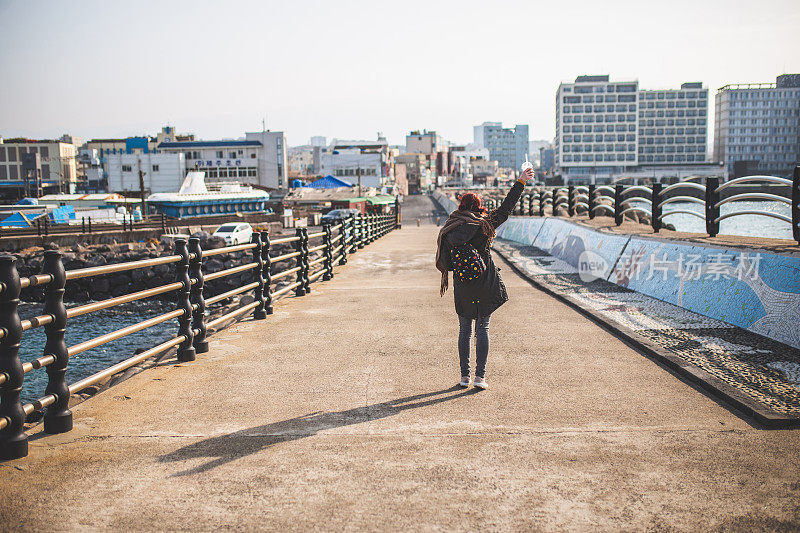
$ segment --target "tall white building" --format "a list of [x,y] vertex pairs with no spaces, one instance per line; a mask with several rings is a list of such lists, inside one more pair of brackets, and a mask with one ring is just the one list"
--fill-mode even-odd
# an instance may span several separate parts
[[158,145],[158,149],[166,153],[184,153],[187,169],[205,171],[207,181],[237,181],[254,184],[273,189],[284,189],[288,187],[287,176],[288,160],[284,132],[264,132],[245,133],[245,140],[190,141],[164,142]]
[[178,191],[186,175],[186,161],[183,153],[155,153],[150,152],[130,154],[124,153],[111,154],[107,156],[108,188],[110,192],[127,193],[140,191],[141,186],[139,174],[141,170],[145,190],[147,194]]
[[730,178],[751,174],[762,174],[782,176],[790,175],[794,167],[800,163],[800,73],[777,76],[776,83],[742,84],[727,85],[719,89],[715,96],[715,131],[713,159],[724,164],[726,174]]
[[638,165],[637,137],[638,115],[638,81],[612,82],[605,76],[578,76],[573,83],[560,83],[556,97],[556,164],[567,178],[608,177]]
[[681,165],[688,163],[701,163],[707,160],[708,117],[708,89],[703,88],[701,82],[688,82],[682,84],[680,89],[660,90],[639,90],[638,162],[641,166],[670,164]]

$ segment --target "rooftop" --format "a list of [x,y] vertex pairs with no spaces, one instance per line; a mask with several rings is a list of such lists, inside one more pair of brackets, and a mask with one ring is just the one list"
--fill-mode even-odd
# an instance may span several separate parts
[[263,146],[260,141],[246,140],[218,140],[214,141],[191,141],[169,142],[163,142],[159,144],[158,148],[191,148],[214,147],[250,146],[256,147],[259,146]]

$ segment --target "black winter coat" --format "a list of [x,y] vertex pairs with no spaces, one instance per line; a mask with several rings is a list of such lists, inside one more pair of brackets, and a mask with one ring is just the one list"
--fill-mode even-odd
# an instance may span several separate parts
[[[506,288],[492,259],[489,249],[489,239],[480,229],[479,224],[463,224],[446,234],[442,240],[442,248],[440,254],[449,270],[453,270],[450,254],[452,246],[469,242],[473,245],[483,259],[486,269],[482,276],[475,280],[461,283],[454,275],[454,300],[456,312],[460,316],[473,319],[488,316],[508,300]],[[488,218],[495,229],[507,220],[523,191],[524,185],[517,180],[499,207],[488,214]]]

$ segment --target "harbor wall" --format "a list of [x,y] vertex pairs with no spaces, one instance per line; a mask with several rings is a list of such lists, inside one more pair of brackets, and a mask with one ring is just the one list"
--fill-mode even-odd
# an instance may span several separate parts
[[696,313],[723,321],[800,349],[800,273],[800,256],[781,255],[757,250],[744,250],[685,243],[673,240],[633,235],[611,235],[562,219],[546,217],[512,217],[498,229],[498,237],[539,248],[575,267],[582,279],[601,278],[627,288],[681,307]]

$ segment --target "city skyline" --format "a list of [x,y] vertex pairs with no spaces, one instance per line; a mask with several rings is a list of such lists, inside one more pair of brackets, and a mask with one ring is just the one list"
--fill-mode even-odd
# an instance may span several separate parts
[[[455,142],[469,143],[473,126],[488,121],[530,125],[530,139],[553,139],[555,124],[554,98],[559,84],[584,74],[607,74],[618,80],[637,79],[643,89],[671,88],[688,81],[701,81],[711,94],[728,83],[772,82],[778,74],[800,71],[800,8],[796,2],[777,0],[767,8],[743,2],[674,3],[667,12],[625,1],[599,6],[578,0],[567,7],[516,2],[441,4],[384,11],[368,3],[347,1],[331,5],[315,1],[292,4],[236,2],[221,10],[211,4],[143,2],[137,10],[96,2],[39,6],[16,1],[0,1],[0,68],[4,98],[0,104],[0,135],[7,137],[55,138],[67,133],[87,139],[156,133],[165,123],[204,139],[236,138],[246,131],[260,131],[265,118],[267,128],[286,132],[289,145],[305,144],[311,136],[371,139],[381,130],[391,144],[401,144],[408,131],[428,128]],[[607,32],[610,26],[597,20],[605,20],[626,31]],[[519,28],[524,20],[532,21],[530,33]]]

